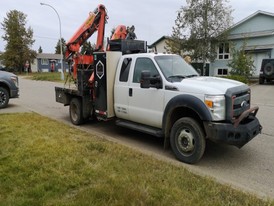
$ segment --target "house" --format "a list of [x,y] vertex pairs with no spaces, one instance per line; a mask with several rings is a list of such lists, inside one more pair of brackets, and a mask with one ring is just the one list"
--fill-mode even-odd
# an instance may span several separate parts
[[[40,53],[38,53],[36,58],[32,64],[31,63],[31,68],[32,72],[57,72],[57,71],[61,72],[61,55],[59,54]],[[68,66],[66,62],[63,59],[63,68],[67,70]]]
[[[245,50],[251,56],[254,62],[255,69],[254,76],[258,77],[259,75],[262,59],[267,58],[274,58],[274,13],[271,13],[263,11],[258,11],[232,26],[228,31],[228,39],[230,43],[220,43],[216,48],[217,57],[214,62],[210,62],[209,67],[209,71],[205,71],[211,76],[223,76],[228,75],[231,69],[227,65],[232,58],[231,51],[232,45],[238,50],[245,42],[246,44]],[[164,36],[159,39],[149,46],[150,49],[156,48],[156,52],[166,52],[166,40],[170,37]]]
[[166,47],[167,46],[166,41],[171,38],[167,36],[163,36],[161,37],[153,43],[150,45],[148,45],[148,50],[149,48],[150,52],[165,53],[167,52]]
[[274,13],[271,13],[263,11],[258,11],[232,26],[228,31],[229,31],[228,39],[230,43],[221,43],[217,51],[217,57],[215,61],[210,63],[210,75],[214,76],[219,75],[227,75],[231,69],[227,65],[232,56],[231,55],[231,48],[233,44],[236,49],[241,47],[245,42],[246,44],[245,51],[251,56],[254,62],[255,70],[254,76],[258,77],[259,75],[262,59],[267,58],[274,58]]
[[[167,41],[172,39],[168,36],[163,36],[150,45],[148,45],[148,47],[150,51],[151,52],[164,53],[168,53],[167,48],[166,50],[167,46],[166,40]],[[209,76],[209,65],[210,64],[206,63],[206,67],[204,72],[203,69],[203,63],[199,62],[191,62],[191,64],[199,73],[203,73],[205,76]],[[183,51],[181,51],[181,56],[184,56],[189,57],[188,54],[183,53]]]

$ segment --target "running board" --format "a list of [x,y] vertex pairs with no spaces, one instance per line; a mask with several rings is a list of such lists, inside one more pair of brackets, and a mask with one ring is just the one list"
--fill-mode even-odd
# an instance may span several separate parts
[[123,127],[124,127],[141,132],[145,133],[158,137],[162,137],[164,136],[162,130],[158,128],[153,128],[155,127],[148,126],[133,122],[119,119],[116,120],[116,125]]

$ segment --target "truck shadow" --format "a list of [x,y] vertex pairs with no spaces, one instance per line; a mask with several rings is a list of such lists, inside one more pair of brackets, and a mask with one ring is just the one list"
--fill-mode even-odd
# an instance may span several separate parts
[[[81,127],[75,126],[75,127],[88,132],[92,134],[97,134],[102,135],[111,141],[117,142],[130,147],[138,150],[156,154],[156,155],[160,155],[173,160],[177,160],[176,159],[171,150],[170,146],[164,149],[164,139],[156,137],[133,130],[126,128],[117,126],[114,121],[103,122],[99,121],[89,121],[85,124],[80,126]],[[233,146],[224,145],[215,143],[207,140],[207,143],[204,155],[201,159],[196,165],[198,166],[215,167],[214,165],[224,165],[224,164],[228,166],[235,165],[235,167],[239,167],[243,161],[248,161],[247,158],[249,158],[249,152],[245,148],[239,149]],[[67,117],[65,121],[70,122],[69,117]]]
[[240,149],[234,146],[226,145],[215,143],[211,141],[207,141],[206,149],[204,154],[199,165],[202,165],[214,167],[218,165],[227,165],[227,167],[230,167],[234,165],[235,167],[239,167],[245,163],[243,162],[248,162],[249,160],[248,159],[252,157],[250,154],[250,148],[246,147],[245,146]]

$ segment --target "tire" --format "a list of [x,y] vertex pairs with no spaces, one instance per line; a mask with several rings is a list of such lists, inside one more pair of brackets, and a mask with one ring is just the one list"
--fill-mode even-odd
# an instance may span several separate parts
[[259,79],[259,84],[264,84],[265,79],[261,77]]
[[10,96],[9,97],[9,92],[7,91],[8,90],[2,87],[0,87],[0,109],[7,107],[7,106],[9,102]]
[[176,121],[173,126],[171,130],[170,142],[172,150],[174,153],[177,159],[183,162],[191,164],[197,163],[200,160],[204,153],[206,144],[205,137],[204,133],[200,125],[193,119],[188,117],[184,117]]
[[270,77],[274,72],[274,69],[273,62],[271,62],[267,63],[264,67],[263,72],[266,77]]
[[79,125],[83,123],[84,121],[82,109],[82,105],[81,100],[77,98],[73,98],[70,103],[69,111],[70,115],[70,119],[72,123],[72,124],[77,125]]

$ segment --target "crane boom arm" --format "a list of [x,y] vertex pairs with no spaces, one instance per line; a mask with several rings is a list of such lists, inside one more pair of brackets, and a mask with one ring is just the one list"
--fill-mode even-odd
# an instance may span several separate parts
[[90,12],[88,17],[85,21],[66,44],[66,55],[65,53],[66,59],[67,59],[75,53],[79,51],[81,47],[88,38],[93,35],[95,31],[98,31],[96,46],[96,50],[102,51],[103,50],[105,26],[106,21],[108,17],[106,11],[105,6],[101,4],[92,12]]

